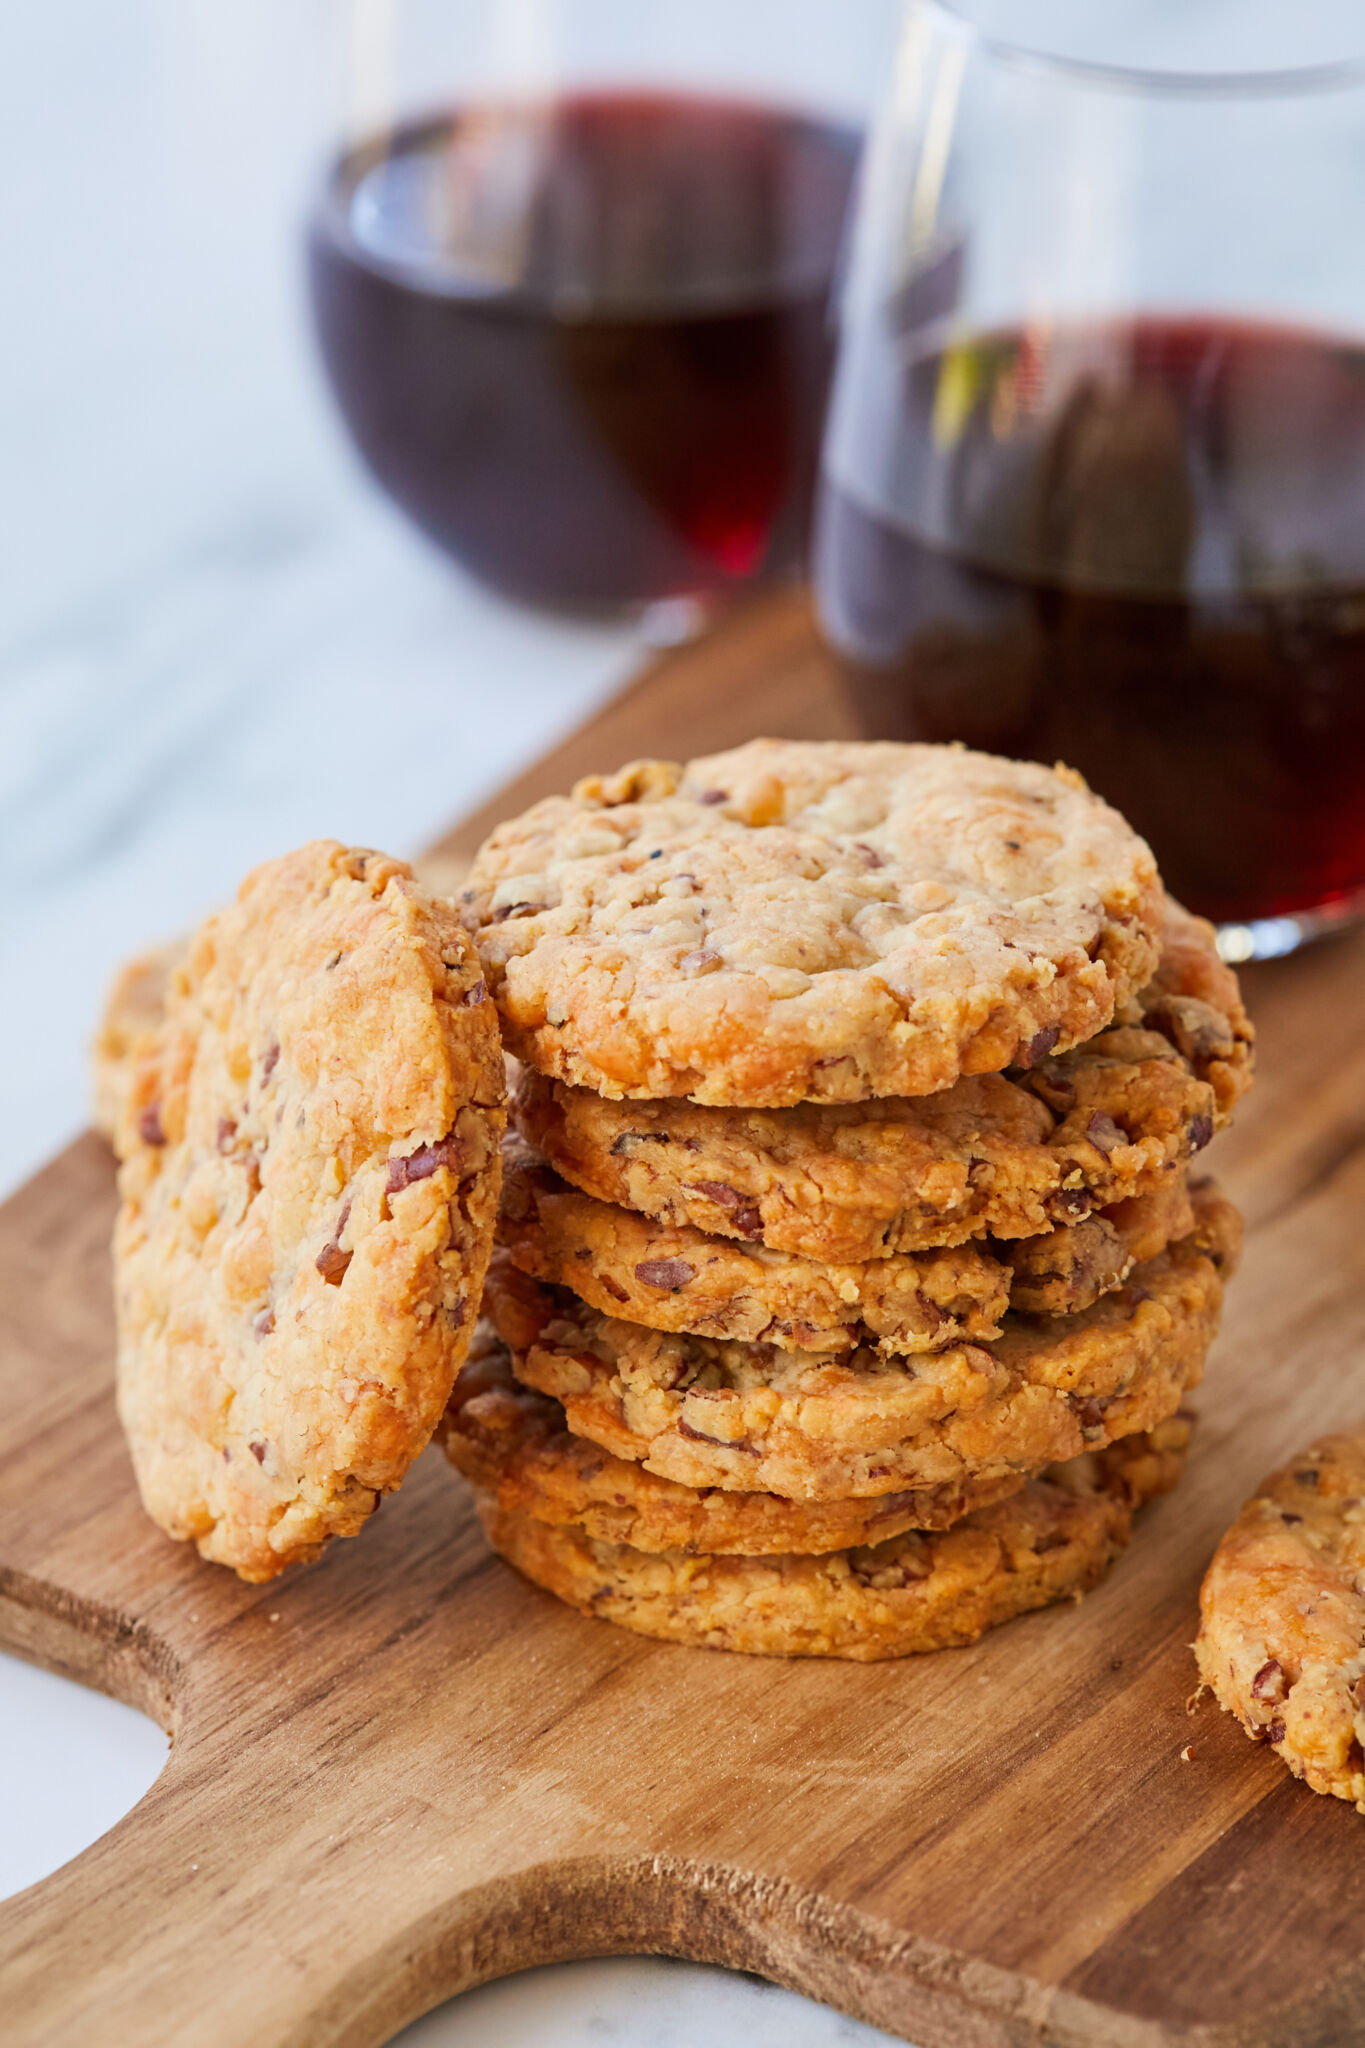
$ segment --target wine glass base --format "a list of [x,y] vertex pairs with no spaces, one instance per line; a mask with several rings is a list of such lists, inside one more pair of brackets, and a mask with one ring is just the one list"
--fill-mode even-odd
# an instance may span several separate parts
[[1256,961],[1283,957],[1318,939],[1341,932],[1365,919],[1365,887],[1330,905],[1267,918],[1218,925],[1217,944],[1221,958],[1231,965],[1238,966]]
[[654,600],[648,603],[640,614],[638,631],[645,645],[658,652],[683,645],[699,637],[714,620],[721,601],[712,593],[695,593]]

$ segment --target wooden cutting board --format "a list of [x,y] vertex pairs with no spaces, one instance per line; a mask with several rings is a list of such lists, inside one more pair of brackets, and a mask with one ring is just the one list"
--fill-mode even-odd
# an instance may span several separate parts
[[[1005,2044],[1332,2044],[1365,2039],[1365,1819],[1304,1789],[1208,1702],[1188,1718],[1197,1582],[1217,1536],[1261,1474],[1313,1433],[1365,1417],[1365,935],[1248,976],[1263,1052],[1258,1090],[1213,1158],[1248,1215],[1248,1250],[1201,1399],[1205,1419],[1183,1490],[1157,1507],[1106,1585],[1078,1607],[1030,1617],[965,1650],[880,1667],[774,1662],[652,1644],[563,1609],[487,1554],[459,1483],[432,1453],[364,1536],[276,1585],[253,1590],[166,1541],[141,1514],[114,1416],[107,1242],[113,1207],[112,1162],[95,1137],[81,1139],[0,1211],[0,1642],[145,1708],[175,1734],[167,1770],[135,1811],[73,1863],[0,1909],[0,2033],[6,2041],[311,2048],[378,2043],[447,1995],[530,1963],[648,1949],[752,1969],[933,2048]],[[450,875],[496,814],[640,752],[696,753],[759,732],[839,734],[847,720],[799,599],[782,599],[736,617],[707,643],[672,656],[438,850],[432,870]]]

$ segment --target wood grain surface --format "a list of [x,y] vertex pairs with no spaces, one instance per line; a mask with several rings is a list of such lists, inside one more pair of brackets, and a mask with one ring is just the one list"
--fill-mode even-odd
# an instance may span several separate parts
[[[0,2034],[6,2042],[320,2048],[378,2043],[449,1994],[526,1964],[649,1949],[752,1969],[933,2048],[1032,2043],[1320,2048],[1365,2038],[1365,1820],[1301,1787],[1207,1700],[1188,1717],[1197,1583],[1218,1534],[1262,1473],[1315,1433],[1365,1417],[1365,936],[1356,935],[1247,977],[1262,1040],[1259,1087],[1211,1159],[1247,1212],[1249,1243],[1200,1403],[1205,1418],[1184,1488],[1156,1507],[1107,1583],[1081,1605],[1016,1622],[970,1649],[880,1667],[772,1662],[649,1643],[561,1608],[486,1553],[460,1484],[433,1452],[362,1537],[272,1587],[250,1588],[164,1539],[141,1513],[114,1415],[107,1243],[113,1207],[113,1165],[99,1140],[82,1138],[0,1212],[0,1643],[146,1708],[175,1736],[166,1772],[137,1808],[81,1857],[0,1909]],[[637,753],[692,753],[758,732],[842,733],[847,718],[798,599],[739,614],[711,641],[673,655],[438,851],[432,869],[452,875],[494,813]]]

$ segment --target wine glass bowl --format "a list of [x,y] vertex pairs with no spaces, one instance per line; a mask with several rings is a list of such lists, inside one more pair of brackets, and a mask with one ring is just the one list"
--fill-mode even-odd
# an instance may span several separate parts
[[1365,908],[1365,272],[1358,255],[1365,186],[1365,73],[1355,56],[1293,70],[1127,69],[1005,45],[938,0],[918,0],[909,13],[896,86],[869,148],[825,452],[815,555],[820,615],[869,732],[952,740],[1075,766],[1151,840],[1172,891],[1219,923],[1229,958],[1279,952]]
[[[669,19],[687,11],[664,0],[650,45],[623,6],[532,5],[533,34],[507,48],[507,24],[528,14],[510,0],[490,0],[480,11],[505,52],[501,67],[442,66],[441,16],[419,8],[412,87],[337,153],[311,216],[308,269],[316,329],[330,384],[360,454],[379,483],[428,536],[486,583],[517,600],[564,610],[612,611],[722,592],[795,572],[804,558],[833,343],[826,307],[862,133],[849,108],[790,91],[782,76],[722,64],[727,38],[718,8],[705,4],[688,34],[711,33],[713,78],[670,60]],[[810,67],[834,13],[806,0]],[[577,25],[591,19],[596,42],[580,50]]]

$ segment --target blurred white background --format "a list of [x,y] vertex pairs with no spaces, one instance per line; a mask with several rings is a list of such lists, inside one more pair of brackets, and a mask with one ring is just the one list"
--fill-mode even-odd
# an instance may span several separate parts
[[[0,10],[0,261],[9,309],[0,347],[0,853],[8,878],[0,922],[0,1193],[13,1188],[86,1122],[85,1048],[106,977],[125,953],[195,921],[257,860],[318,832],[413,852],[624,680],[643,652],[631,632],[532,619],[484,596],[417,540],[361,478],[320,385],[304,320],[298,236],[311,185],[338,120],[340,0],[51,1]],[[528,2047],[738,2038],[796,2048],[882,2039],[823,2009],[738,1976],[658,1961],[626,1961],[538,1971],[458,2000],[404,2038]],[[0,1656],[0,1896],[37,1880],[112,1825],[157,1775],[166,1739],[132,1711]],[[775,47],[789,73],[800,63],[804,0],[750,0],[731,10],[756,62]],[[846,0],[841,68],[877,67],[896,0]]]
[[134,0],[115,10],[60,0],[51,7],[7,10],[0,22],[0,250],[10,303],[1,371],[0,854],[11,879],[0,918],[0,955],[11,1000],[0,1007],[0,1184],[11,1185],[86,1120],[85,1043],[107,973],[129,949],[195,921],[254,861],[318,833],[412,851],[623,679],[639,656],[630,634],[535,621],[485,598],[412,535],[360,476],[320,386],[304,316],[298,231],[333,120],[337,6],[327,1]]

